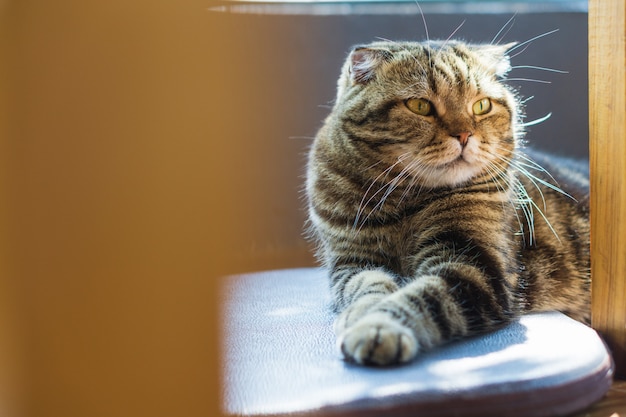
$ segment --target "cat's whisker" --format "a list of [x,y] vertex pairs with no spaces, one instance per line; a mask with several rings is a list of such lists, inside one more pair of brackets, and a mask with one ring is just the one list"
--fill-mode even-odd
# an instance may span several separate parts
[[528,227],[529,242],[532,246],[534,233],[534,217],[533,212],[528,203],[529,197],[527,192],[522,183],[517,178],[513,178],[511,185],[515,193],[509,197],[509,201],[514,210],[513,211],[520,229],[520,233],[525,244],[526,242],[526,236],[524,232],[524,223],[518,214],[518,210],[521,209],[524,216],[525,222]]
[[[364,194],[356,214],[353,226],[354,228],[358,225],[364,209],[367,207],[374,198],[386,188],[388,188],[390,183],[387,183],[385,186],[381,187],[366,201],[365,200],[376,183],[382,178],[387,176],[396,166],[404,161],[409,156],[409,152],[399,155],[396,162],[388,167],[383,171],[373,180]],[[362,223],[363,225],[374,211],[382,206],[381,202],[385,201],[389,193],[386,192],[381,199],[365,218]],[[377,163],[372,166],[378,165],[378,161]]]
[[518,56],[522,54],[527,50],[530,45],[526,45],[524,48],[515,54],[513,55],[509,55],[509,57],[511,60]]
[[[378,189],[366,202],[366,199],[374,185],[378,182],[380,178],[389,174],[394,167],[402,161],[400,156],[398,160],[393,164],[381,172],[370,184],[368,188],[365,192],[363,196],[356,214],[353,226],[354,229],[358,225],[360,218],[363,213],[364,208],[369,204],[376,195],[382,191],[382,188]],[[377,163],[372,166],[378,165]]]
[[516,69],[532,69],[545,71],[558,73],[562,74],[566,74],[570,72],[567,71],[544,67],[529,65],[519,65],[517,66],[513,66],[512,65],[511,70]]
[[519,48],[529,44],[534,41],[541,38],[552,34],[559,31],[559,29],[554,29],[554,30],[543,33],[525,41],[515,45],[514,46],[507,50],[507,54],[509,54],[513,51]]
[[[516,190],[515,195],[515,202],[512,202],[513,206],[521,208],[527,223],[529,231],[529,244],[532,245],[534,240],[534,216],[531,201],[532,200],[524,186],[518,179],[514,179],[514,183],[513,185]],[[510,158],[506,158],[500,155],[492,154],[492,155],[496,160],[500,160],[507,164],[512,164],[513,162]],[[515,211],[523,238],[525,243],[525,236],[523,232],[524,229],[517,213],[517,208]],[[501,166],[499,169],[505,172],[506,168]],[[496,164],[495,159],[492,163]]]
[[436,60],[438,56],[439,56],[450,41],[452,38],[461,27],[465,24],[466,20],[463,20],[457,27],[448,37],[439,47],[436,51],[435,58]]
[[[533,184],[542,200],[543,210],[536,203],[528,194],[524,186],[520,183],[520,192],[523,188],[523,198],[519,200],[528,204],[529,204],[537,210],[560,243],[560,238],[550,222],[544,212],[547,210],[547,205],[545,197],[541,189],[540,184],[552,190],[570,198],[575,201],[575,199],[556,185],[552,184],[547,181],[532,174],[522,165],[517,162],[519,161],[512,160],[511,162],[519,173],[523,175]],[[533,161],[534,165],[538,166],[540,165]],[[530,160],[527,156],[526,160]],[[542,167],[541,170],[546,171]]]
[[[514,20],[517,15],[517,11],[503,26],[496,34],[492,40],[490,44],[492,45],[495,44],[499,44],[508,33],[513,26],[514,24]],[[499,36],[506,28],[506,31],[499,40],[495,41]],[[507,28],[508,25],[508,30]]]
[[554,182],[558,184],[556,180],[547,170],[530,158],[526,156],[520,152],[518,155],[518,159],[516,163],[528,168],[536,170],[542,172],[550,177]]
[[552,115],[552,113],[551,112],[546,115],[540,118],[533,120],[529,122],[520,123],[520,126],[525,127],[536,125],[541,123],[549,119]]
[[[507,201],[512,208],[517,221],[522,238],[525,244],[525,237],[523,223],[518,213],[518,209],[519,203],[506,190],[504,185],[499,182],[502,180],[508,182],[512,179],[506,175],[506,170],[494,162],[488,160],[486,166],[487,171],[492,178],[497,189],[508,196]],[[528,218],[527,211],[522,209],[526,220],[529,227],[534,226]],[[502,202],[503,210],[506,210],[504,201]],[[532,235],[532,228],[531,230],[531,237]],[[517,193],[513,194],[517,196]]]
[[[518,180],[516,179],[515,183],[516,193],[516,204],[522,211],[526,220],[528,227],[529,243],[532,247],[534,240],[534,212],[531,204],[532,200],[523,184]],[[525,243],[525,235],[522,227],[522,233]]]
[[[544,220],[546,224],[552,232],[557,240],[561,243],[561,240],[558,234],[545,214],[537,205],[533,199],[529,199],[529,203],[537,210]],[[545,206],[544,209],[545,211]]]
[[[533,169],[544,173],[550,177],[552,181],[554,181],[558,186],[558,183],[554,177],[543,167],[528,156],[523,153],[524,152],[519,152],[517,156],[518,156],[518,158],[523,160],[527,162],[528,163],[524,164],[526,166]],[[518,161],[518,163],[523,163],[520,161]]]
[[[382,186],[376,194],[384,189],[387,189],[383,195],[373,208],[372,208],[368,214],[364,219],[362,223],[364,225],[369,219],[372,214],[377,210],[381,210],[384,204],[391,193],[396,189],[398,185],[402,180],[405,174],[405,170],[404,170],[383,187]],[[372,200],[370,199],[368,202]]]
[[[484,162],[485,166],[485,170],[486,170],[490,178],[498,191],[505,191],[500,183],[500,180],[498,170],[494,168],[496,167],[488,160]],[[490,186],[488,183],[487,188],[488,186],[488,193],[490,190]]]
[[408,176],[408,172],[407,168],[405,168],[397,175],[385,186],[386,190],[382,197],[372,211],[382,208],[383,204],[385,203],[387,199],[393,192],[397,187],[402,180],[407,176]]
[[443,43],[439,49],[439,51],[443,50],[444,47],[448,44],[451,39],[461,27],[465,24],[466,20],[463,20],[458,26],[449,36]]
[[505,170],[494,162],[492,161],[487,161],[486,167],[492,178],[497,188],[501,191],[505,191],[504,186],[499,181],[507,179]]
[[414,168],[414,166],[418,164],[418,161],[414,160],[405,167],[388,185],[388,189],[387,191],[381,200],[382,204],[388,197],[397,187],[405,178],[411,177],[411,173]]
[[415,0],[415,2],[419,10],[422,20],[426,36],[427,41],[429,42],[430,40],[428,28],[425,17],[425,15],[418,0]]
[[[529,175],[543,185],[574,200],[576,199],[561,189],[558,183],[554,177],[550,173],[550,172],[528,156],[520,152],[517,155],[518,159],[510,162],[517,168],[520,169],[521,173],[527,176]],[[536,176],[531,173],[526,168],[532,169],[541,172],[550,177],[554,184],[551,183]],[[522,162],[522,160],[526,162]]]
[[545,84],[551,84],[551,81],[543,80],[528,78],[502,78],[503,81],[520,81],[535,82]]
[[414,160],[409,163],[405,168],[407,173],[405,178],[410,178],[410,179],[409,183],[405,186],[404,190],[400,196],[398,201],[398,205],[399,204],[403,201],[410,191],[413,186],[415,182],[415,178],[412,174],[414,171],[414,167],[417,163],[418,162]]
[[[415,160],[411,165],[411,170],[413,171],[413,175],[411,176],[411,180],[409,184],[406,188],[400,198],[400,202],[404,201],[408,196],[411,192],[417,183],[418,183],[419,173],[423,171],[423,166],[422,169],[417,169],[421,167],[419,166],[419,161]],[[416,191],[415,198],[421,193],[422,189],[422,185],[420,183],[420,188]]]
[[[535,187],[538,191],[541,198],[544,207],[544,211],[546,208],[546,202],[545,198],[541,189],[535,181],[536,177],[531,174],[526,170],[522,167],[516,166],[520,173],[527,177]],[[509,161],[513,164],[515,164],[515,161]],[[546,184],[549,184],[547,183],[543,182]],[[557,188],[559,187],[554,187]]]
[[365,171],[369,170],[377,166],[382,163],[384,162],[381,160],[380,160],[371,165],[366,168]]
[[[417,182],[417,180],[415,177],[411,177],[411,180],[400,197],[399,202],[399,204],[403,203],[405,199],[407,199]],[[416,196],[420,194],[418,192],[418,194]]]
[[[535,184],[535,181],[542,185],[555,191],[565,196],[570,198],[575,201],[577,200],[572,196],[564,191],[558,185],[555,185],[534,175],[522,166],[516,163],[515,167],[530,180]],[[545,201],[544,204],[545,206]]]
[[433,175],[435,169],[432,167],[424,166],[417,158],[407,167],[411,177],[411,181],[404,191],[400,198],[400,202],[407,198],[409,193],[413,190],[415,186],[419,183],[419,187],[414,195],[417,196],[422,193],[424,187],[424,183],[423,178],[427,178]]

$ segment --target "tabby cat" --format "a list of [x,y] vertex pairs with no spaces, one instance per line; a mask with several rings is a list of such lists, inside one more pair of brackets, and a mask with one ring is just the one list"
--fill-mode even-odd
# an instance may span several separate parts
[[316,137],[309,155],[306,188],[309,206],[309,228],[318,246],[318,255],[328,269],[336,316],[335,330],[341,351],[348,361],[368,365],[388,365],[409,362],[422,352],[452,340],[494,330],[526,312],[558,310],[582,322],[589,322],[590,280],[587,167],[522,148],[523,127],[520,98],[502,79],[511,68],[507,54],[513,45],[478,45],[455,41],[397,42],[381,41],[353,49],[342,70],[335,105]]

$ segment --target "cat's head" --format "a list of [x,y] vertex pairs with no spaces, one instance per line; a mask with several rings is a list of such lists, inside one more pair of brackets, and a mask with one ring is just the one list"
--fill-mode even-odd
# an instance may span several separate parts
[[427,187],[456,186],[485,173],[498,173],[505,169],[516,147],[516,136],[520,134],[518,125],[519,111],[514,95],[500,80],[511,67],[506,52],[513,45],[475,45],[452,41],[442,42],[433,41],[424,43],[404,42],[379,42],[355,48],[348,57],[338,84],[338,94],[335,108],[344,138],[355,142],[355,146],[365,147],[378,154],[378,159],[405,171],[415,183]]

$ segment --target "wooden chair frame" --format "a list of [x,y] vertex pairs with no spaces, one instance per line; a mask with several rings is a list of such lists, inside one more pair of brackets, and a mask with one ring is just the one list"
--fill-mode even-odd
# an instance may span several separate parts
[[618,375],[626,376],[626,40],[626,2],[622,0],[589,0],[589,98],[590,120],[591,219],[592,287],[592,324],[605,338],[613,353]]

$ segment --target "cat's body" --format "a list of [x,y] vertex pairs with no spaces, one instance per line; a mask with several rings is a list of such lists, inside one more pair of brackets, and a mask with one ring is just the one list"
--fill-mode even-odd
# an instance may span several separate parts
[[337,102],[317,136],[310,153],[307,181],[311,232],[319,246],[319,256],[329,271],[334,304],[339,315],[334,326],[345,358],[356,363],[385,365],[410,361],[420,352],[454,339],[496,329],[522,313],[557,309],[581,321],[589,320],[589,233],[587,215],[588,182],[584,167],[561,163],[538,154],[529,155],[519,146],[522,133],[518,100],[499,79],[510,69],[505,46],[480,46],[454,42],[399,43],[379,42],[353,50],[339,80]]

